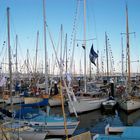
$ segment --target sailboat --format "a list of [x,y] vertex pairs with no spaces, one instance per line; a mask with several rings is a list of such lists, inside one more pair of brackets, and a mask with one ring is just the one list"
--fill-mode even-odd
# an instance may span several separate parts
[[[61,100],[61,96],[59,92],[58,86],[58,82],[57,81],[52,79],[51,83],[51,87],[50,91],[52,91],[52,93],[50,93],[49,100],[49,105],[52,107],[61,106],[62,104]],[[62,58],[62,37],[63,27],[61,23],[61,45],[60,50],[61,48],[60,53],[60,62],[62,62],[64,58]],[[65,47],[67,47],[67,36],[66,34],[65,43]],[[61,76],[61,71],[60,74]],[[67,52],[66,53],[67,55]],[[65,100],[64,101],[65,103]]]
[[121,99],[118,99],[118,101],[120,108],[124,110],[129,113],[140,108],[140,90],[137,90],[140,88],[136,88],[138,89],[132,87],[131,85],[130,68],[130,53],[129,38],[129,34],[128,19],[128,13],[127,4],[126,6],[126,37],[127,37],[126,39],[127,43],[126,41],[127,47],[126,45],[127,49],[127,64],[128,70],[127,75],[128,73],[127,77],[126,90],[124,94],[122,95]]
[[[12,121],[5,123],[3,125],[4,128],[12,131],[18,134],[25,139],[44,140],[46,135],[62,135],[60,136],[68,135],[72,135],[77,127],[79,123],[80,122],[76,119],[78,118],[69,118],[65,119],[65,117],[51,116],[49,116],[46,112],[42,111],[39,109],[34,109],[29,107],[27,108],[20,108],[19,110],[15,111],[13,111],[13,107],[11,103],[12,115]],[[43,4],[44,20],[44,32],[46,32],[46,28],[45,11],[45,0],[43,0]],[[12,76],[11,66],[9,63],[10,77],[11,75],[10,79],[13,79],[11,78]],[[8,41],[9,45],[8,45],[10,49],[10,41]],[[12,100],[12,94],[10,91],[11,95],[11,102]],[[47,86],[48,82],[46,79],[46,84]],[[9,9],[8,11],[8,18],[9,16]],[[10,57],[9,58],[9,62],[11,62]],[[44,40],[46,40],[46,37],[44,37]],[[46,85],[46,91],[48,90]],[[47,69],[46,67],[46,71],[47,73]],[[9,35],[8,40],[10,37]],[[9,89],[12,89],[12,85],[11,88]],[[43,34],[46,35],[46,33]],[[46,44],[46,42],[43,43]],[[9,29],[8,32],[9,34]],[[21,129],[24,128],[26,129]],[[19,131],[22,130],[24,131]],[[45,47],[46,49],[46,46]],[[46,66],[47,68],[47,65]]]
[[[83,41],[84,40],[83,44],[84,52],[84,93],[79,92],[80,96],[76,97],[74,94],[74,93],[70,96],[74,97],[72,99],[68,101],[68,107],[70,114],[74,114],[74,112],[75,112],[73,108],[75,108],[76,112],[78,113],[82,113],[93,110],[98,109],[102,106],[101,105],[102,102],[107,100],[107,97],[105,96],[101,96],[107,94],[102,92],[103,91],[93,91],[92,94],[87,92],[87,88],[86,71],[86,21],[85,23],[86,19],[86,0],[84,0],[84,37]],[[94,50],[93,49],[93,44],[91,48],[90,54],[89,56],[92,63],[95,63],[95,60],[98,56]],[[94,54],[94,58],[93,56]]]
[[[22,138],[22,134],[23,134],[28,137],[29,136],[33,138],[33,139],[38,140],[42,140],[40,139],[35,139],[37,137],[33,137],[36,136],[32,133],[35,132],[35,131],[36,130],[31,127],[26,126],[22,124],[21,124],[19,120],[15,122],[13,118],[14,115],[13,114],[14,110],[13,112],[12,94],[12,69],[11,58],[11,54],[10,37],[10,11],[9,13],[10,8],[8,6],[7,11],[7,28],[8,40],[8,44],[9,60],[9,69],[10,85],[10,98],[11,104],[10,102],[11,108],[11,112],[9,117],[4,117],[3,123],[1,125],[1,129],[4,135],[7,136],[4,134],[11,134],[14,136],[9,138],[11,140],[12,139],[19,139],[21,140]],[[46,132],[41,136],[45,137],[46,133]],[[6,140],[8,139],[6,136],[5,138]],[[7,114],[6,112],[5,116]],[[6,120],[6,124],[5,122]],[[38,134],[39,136],[39,133]]]

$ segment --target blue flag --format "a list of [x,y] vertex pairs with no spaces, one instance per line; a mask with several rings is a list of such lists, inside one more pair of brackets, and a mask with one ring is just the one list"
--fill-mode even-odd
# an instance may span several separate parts
[[90,50],[90,52],[89,57],[91,62],[96,66],[95,61],[97,57],[98,59],[98,54],[95,52],[93,48],[93,43]]

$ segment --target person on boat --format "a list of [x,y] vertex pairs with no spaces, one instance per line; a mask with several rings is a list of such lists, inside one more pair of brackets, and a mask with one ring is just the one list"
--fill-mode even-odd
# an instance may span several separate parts
[[54,84],[54,95],[57,95],[59,93],[57,85],[57,81],[55,81]]
[[50,90],[50,94],[51,96],[56,95],[60,92],[59,91],[57,85],[57,81],[53,81],[52,84],[52,86]]
[[15,91],[19,93],[20,91],[20,86],[19,81],[16,81],[15,86]]

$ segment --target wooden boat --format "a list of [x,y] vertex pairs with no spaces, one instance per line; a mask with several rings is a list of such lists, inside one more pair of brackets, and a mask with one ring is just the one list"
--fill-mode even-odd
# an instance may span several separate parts
[[127,56],[127,65],[128,73],[127,71],[126,89],[123,95],[124,96],[121,96],[118,100],[119,107],[124,110],[128,113],[129,113],[136,110],[140,108],[140,91],[136,91],[133,95],[133,92],[131,90],[132,86],[131,81],[130,71],[131,73],[130,68],[130,54],[129,39],[129,35],[128,20],[128,9],[126,4],[126,37],[127,37],[126,39],[127,43],[126,41],[127,47],[126,45],[127,51],[128,52],[126,58]]

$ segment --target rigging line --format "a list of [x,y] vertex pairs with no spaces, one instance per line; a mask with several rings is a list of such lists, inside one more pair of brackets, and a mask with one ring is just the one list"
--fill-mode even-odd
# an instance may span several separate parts
[[0,58],[4,50],[5,44],[6,43],[3,43],[1,52],[0,53]]
[[[63,72],[63,70],[64,70],[59,61],[56,50],[54,44],[53,39],[52,41],[52,37],[49,30],[48,26],[47,25],[47,30],[48,30],[51,41],[52,45],[56,58],[56,60],[58,64],[59,69]],[[69,90],[67,85],[65,81],[64,75],[61,73],[60,73],[63,81],[64,83],[64,85],[66,89],[66,91],[68,95],[68,97],[71,103],[71,98],[69,94]],[[73,108],[74,111],[77,118],[78,118],[77,114],[75,110],[75,108]]]
[[6,40],[7,40],[7,33],[6,20],[6,16],[4,14],[3,16],[0,23],[2,23],[0,26],[0,27],[4,27],[5,28],[0,28],[1,29],[3,30],[0,31],[1,35],[0,41],[3,40],[1,41]]
[[[66,33],[65,37],[64,41],[65,40],[64,45],[63,56],[63,60],[62,58],[64,64],[65,62],[65,57],[66,53],[67,41],[67,35]],[[67,56],[66,55],[66,57],[67,57]],[[67,63],[67,62],[66,61],[66,63]]]
[[[77,4],[76,9],[74,22],[73,33],[73,45],[72,54],[70,62],[70,65],[69,70],[71,74],[72,71],[72,67],[74,54],[75,47],[76,33],[76,24],[79,11],[79,0],[77,0]],[[71,40],[70,44],[71,43],[70,45],[72,45],[72,37]]]
[[[3,59],[2,57],[4,63],[4,57],[5,59],[6,60],[8,56],[7,52],[8,53],[7,49],[8,51],[7,47],[8,49],[7,41],[5,41],[5,49],[6,47],[4,54]],[[8,61],[8,60],[7,59],[7,61]]]
[[72,30],[71,37],[70,41],[71,39],[70,44],[70,48],[72,45],[72,41],[74,33],[76,29],[76,25],[78,13],[79,7],[79,1],[81,0],[77,0],[77,3],[74,15],[73,27]]
[[[24,60],[24,57],[23,57],[23,52],[22,52],[22,49],[20,44],[20,40],[18,36],[18,47],[20,48],[18,50],[20,50],[20,54],[18,53],[20,56],[21,59]],[[20,54],[21,54],[21,55]]]
[[99,43],[98,38],[97,29],[96,18],[94,12],[95,14],[94,9],[93,7],[93,17],[95,29],[95,33],[97,44],[97,50],[99,50]]
[[[57,44],[57,47],[56,49],[58,54],[59,54],[59,44],[60,44],[61,31],[59,32],[59,37],[58,37],[58,44]],[[52,71],[53,71],[53,75],[54,75],[55,66],[57,66],[56,56],[54,56],[55,58],[54,58],[53,68]],[[47,28],[49,32],[50,32],[48,25],[46,25]],[[56,43],[53,41],[54,44]],[[54,45],[55,47],[56,45]],[[51,34],[51,33],[50,33]],[[52,35],[51,35],[52,36]]]

